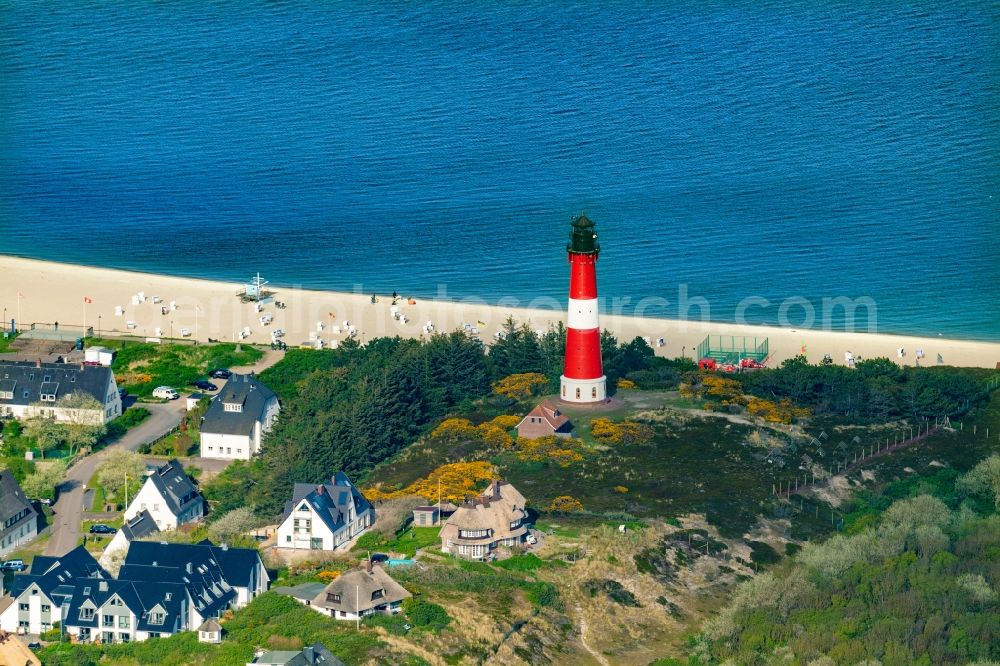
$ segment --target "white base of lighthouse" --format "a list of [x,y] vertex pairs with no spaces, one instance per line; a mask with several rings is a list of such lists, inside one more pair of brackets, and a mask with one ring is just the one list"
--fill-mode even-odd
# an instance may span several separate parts
[[578,403],[582,404],[603,402],[607,399],[606,386],[606,375],[593,379],[578,379],[568,378],[564,374],[561,378],[561,388],[560,397],[562,401],[570,403]]

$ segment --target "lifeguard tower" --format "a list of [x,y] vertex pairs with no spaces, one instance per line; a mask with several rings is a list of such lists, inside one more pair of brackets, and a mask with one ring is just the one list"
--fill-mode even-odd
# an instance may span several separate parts
[[245,300],[256,301],[260,301],[268,295],[263,288],[269,283],[262,278],[258,272],[255,277],[252,277],[249,282],[244,285],[244,292],[243,296]]

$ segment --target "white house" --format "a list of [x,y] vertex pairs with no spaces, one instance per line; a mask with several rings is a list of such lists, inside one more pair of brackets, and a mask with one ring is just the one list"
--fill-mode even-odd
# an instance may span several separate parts
[[367,560],[363,567],[346,572],[327,585],[309,604],[310,608],[336,619],[343,620],[352,620],[374,614],[395,614],[401,610],[402,601],[412,595],[396,582],[380,567],[374,565]]
[[119,572],[119,581],[124,579],[151,584],[162,582],[181,582],[189,591],[192,601],[189,628],[197,628],[206,620],[219,618],[229,608],[241,608],[267,590],[270,580],[258,551],[254,549],[232,548],[205,540],[196,544],[167,543],[151,541],[133,541],[130,545],[124,562]]
[[370,528],[375,522],[374,508],[343,472],[337,472],[328,484],[295,483],[292,500],[286,503],[284,512],[277,531],[277,546],[281,548],[324,550],[331,551],[345,546],[355,537]]
[[160,531],[153,517],[147,509],[142,509],[133,519],[127,520],[117,532],[105,549],[99,561],[102,567],[109,569],[117,556],[124,557],[131,542],[135,540],[147,537]]
[[200,427],[200,456],[209,458],[248,460],[260,450],[262,437],[272,428],[280,409],[276,395],[253,376],[234,374],[229,379],[223,389],[213,398]]
[[183,524],[199,520],[204,514],[205,504],[203,498],[178,461],[174,459],[149,474],[139,491],[124,513],[124,520],[129,523],[145,510],[149,512],[159,530],[174,529]]
[[36,556],[32,561],[30,573],[15,575],[7,593],[0,601],[0,629],[10,632],[36,634],[52,628],[56,623],[62,621],[63,607],[73,593],[73,585],[78,582],[106,580],[111,578],[82,545],[60,557]]
[[[122,404],[113,372],[109,367],[80,364],[49,363],[0,360],[0,416],[10,416],[17,419],[28,419],[38,417],[52,418],[60,422],[100,425],[119,417],[122,412]],[[86,406],[87,398],[92,398],[95,404],[91,406]]]
[[111,579],[107,580],[77,581],[73,587],[74,592],[69,599],[63,624],[67,633],[77,642],[124,643],[168,636],[190,629],[190,610],[192,603],[188,590],[179,582],[162,582],[150,583]]
[[525,499],[509,482],[497,480],[491,483],[490,487],[478,497],[459,506],[443,526],[440,533],[442,551],[467,559],[484,560],[495,556],[500,548],[510,548],[524,543],[527,533]]
[[[38,514],[9,470],[1,470],[0,475],[0,558],[4,557],[21,545],[33,540],[37,535]],[[0,591],[2,591],[2,583],[0,583]]]

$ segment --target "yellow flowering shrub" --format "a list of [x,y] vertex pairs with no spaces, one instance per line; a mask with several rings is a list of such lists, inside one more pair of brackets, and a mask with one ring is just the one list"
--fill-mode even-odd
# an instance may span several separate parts
[[433,471],[425,478],[417,481],[402,489],[386,491],[377,486],[365,489],[362,492],[369,501],[377,501],[396,498],[408,495],[418,495],[432,501],[437,501],[440,480],[441,500],[456,503],[460,503],[477,496],[488,483],[496,477],[496,471],[490,463],[485,461],[474,461],[443,464]]
[[635,389],[636,385],[634,381],[622,378],[617,381],[617,388],[621,390],[622,389]]
[[317,573],[316,576],[321,582],[328,583],[334,580],[340,576],[340,572],[332,570],[324,570]]
[[563,467],[567,467],[572,464],[583,460],[583,444],[581,440],[573,438],[562,438],[552,435],[534,439],[518,438],[516,443],[515,454],[519,460],[527,462],[542,462],[550,460]]
[[457,441],[478,438],[478,432],[476,428],[469,420],[462,418],[449,418],[441,422],[432,432],[430,438],[449,441]]
[[654,434],[653,429],[648,425],[630,421],[626,421],[618,423],[605,418],[593,419],[591,426],[591,432],[594,437],[603,443],[611,445],[644,444],[650,442]]
[[492,389],[495,394],[515,400],[525,399],[533,395],[542,387],[549,383],[548,377],[540,373],[522,373],[510,375],[492,384]]
[[518,425],[522,419],[522,416],[512,415],[500,415],[491,420],[490,423],[506,430],[510,430]]
[[618,494],[625,494],[629,492],[629,490],[627,487],[620,485],[613,487],[613,492],[617,493]]
[[565,513],[574,512],[582,512],[584,508],[581,502],[577,499],[570,496],[567,495],[563,496],[559,496],[553,499],[546,509],[551,512],[561,512]]

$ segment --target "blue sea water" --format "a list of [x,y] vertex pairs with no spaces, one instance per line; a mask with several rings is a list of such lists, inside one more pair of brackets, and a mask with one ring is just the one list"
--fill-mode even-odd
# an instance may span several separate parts
[[564,298],[568,276],[563,251],[570,216],[583,211],[597,222],[601,239],[600,290],[605,299],[660,297],[645,314],[677,316],[680,290],[709,302],[712,319],[733,320],[747,297],[758,297],[747,320],[775,324],[782,302],[792,324],[803,324],[809,307],[821,326],[823,298],[871,299],[877,306],[877,330],[1000,339],[1000,6],[995,2],[606,2],[211,2],[0,2],[0,253],[145,271],[239,280],[258,270],[277,284],[434,296],[443,287],[454,297]]

